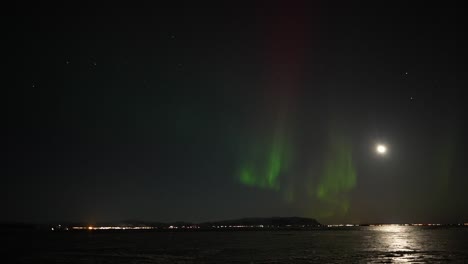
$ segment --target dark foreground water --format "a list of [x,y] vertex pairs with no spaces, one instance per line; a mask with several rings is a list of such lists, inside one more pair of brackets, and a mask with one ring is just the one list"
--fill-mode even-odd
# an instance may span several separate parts
[[2,232],[3,256],[10,263],[468,263],[468,228],[430,228],[399,226],[382,226],[380,227],[359,227],[340,230],[288,231],[248,231],[226,232],[140,232],[134,231],[110,232]]

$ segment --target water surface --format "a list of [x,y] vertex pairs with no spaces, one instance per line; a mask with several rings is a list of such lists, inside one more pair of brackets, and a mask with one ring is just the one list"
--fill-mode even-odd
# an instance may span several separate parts
[[110,232],[7,232],[2,234],[5,254],[10,263],[450,263],[468,263],[468,228],[434,228],[407,226],[379,226],[377,227],[355,227],[343,229],[336,229],[301,231],[242,231],[220,232],[216,231],[200,232],[150,232],[132,231]]

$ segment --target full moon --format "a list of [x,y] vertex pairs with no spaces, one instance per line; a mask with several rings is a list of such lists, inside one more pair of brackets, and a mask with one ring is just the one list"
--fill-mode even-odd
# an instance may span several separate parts
[[377,153],[381,154],[385,154],[387,151],[387,147],[384,145],[380,144],[378,145],[377,145],[376,149]]

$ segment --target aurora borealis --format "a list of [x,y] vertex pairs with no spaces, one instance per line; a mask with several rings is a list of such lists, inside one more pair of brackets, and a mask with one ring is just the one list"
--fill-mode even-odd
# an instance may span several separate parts
[[[287,128],[294,131],[293,122],[287,122],[292,119],[295,112],[291,110],[292,106],[297,100],[296,90],[300,85],[303,74],[300,69],[304,68],[302,58],[304,54],[304,28],[298,27],[305,18],[303,13],[294,13],[280,5],[278,8],[279,12],[268,28],[272,33],[269,43],[274,43],[275,47],[269,48],[267,73],[271,77],[267,83],[270,87],[265,96],[269,99],[268,103],[272,104],[267,114],[274,115],[272,129],[268,131],[263,140],[256,140],[253,144],[253,149],[239,169],[239,181],[246,186],[270,189],[283,193],[283,197],[290,202],[294,202],[294,197],[298,196],[297,192],[304,191],[298,187],[311,182],[309,177],[318,178],[311,174],[301,178],[304,182],[297,185],[290,183],[294,173],[289,171],[291,165],[294,161],[294,150],[292,136],[286,133]],[[309,191],[306,195],[311,195],[318,199],[323,209],[316,208],[316,214],[329,217],[335,214],[342,214],[347,212],[350,203],[346,193],[355,186],[357,177],[352,158],[352,146],[347,142],[332,129],[330,133],[332,134],[323,165],[323,169],[315,186],[308,186],[315,190]],[[282,43],[287,39],[287,44]]]
[[[4,105],[2,207],[6,212],[4,221],[98,221],[132,219],[159,221],[204,221],[246,217],[301,216],[315,218],[323,223],[420,222],[468,222],[467,185],[464,151],[467,147],[466,72],[464,68],[467,43],[462,25],[466,18],[462,8],[437,5],[411,6],[347,5],[333,6],[307,1],[279,1],[253,2],[248,6],[222,1],[208,4],[188,3],[155,3],[84,7],[46,4],[18,7],[5,18],[14,29],[6,34],[8,77]],[[376,144],[385,144],[388,150],[384,155],[376,152]]]
[[316,189],[316,195],[319,200],[324,202],[327,209],[326,215],[330,216],[337,212],[340,213],[346,213],[348,210],[350,205],[349,198],[345,196],[356,185],[357,177],[355,167],[353,162],[351,145],[343,137],[337,136],[333,136],[330,143],[330,147],[326,156],[323,172]]
[[289,152],[286,145],[285,145],[283,136],[280,134],[273,137],[272,143],[267,145],[267,151],[262,153],[262,151],[254,150],[252,155],[253,159],[242,167],[240,174],[240,182],[249,186],[254,186],[262,188],[269,188],[279,190],[280,188],[280,176],[286,172],[290,161]]
[[[272,189],[282,194],[286,201],[293,203],[296,197],[307,197],[306,200],[318,200],[314,213],[321,217],[330,217],[336,214],[346,214],[350,205],[348,194],[356,184],[357,176],[352,157],[352,146],[345,138],[344,132],[337,132],[337,128],[330,128],[329,133],[329,143],[325,151],[325,157],[322,162],[321,171],[315,175],[304,175],[293,177],[299,172],[290,172],[291,166],[301,161],[294,160],[294,150],[301,146],[294,146],[292,133],[285,133],[286,127],[290,130],[295,130],[293,122],[289,122],[296,113],[291,106],[298,101],[296,89],[299,89],[304,73],[300,70],[304,68],[302,57],[305,53],[305,38],[303,34],[306,29],[300,22],[306,20],[302,12],[292,14],[290,9],[279,7],[279,14],[275,16],[277,20],[271,21],[273,36],[269,43],[281,44],[269,49],[268,72],[271,80],[268,84],[273,92],[267,93],[268,103],[275,102],[268,114],[281,116],[274,120],[273,128],[269,132],[273,135],[264,137],[272,140],[265,142],[260,140],[253,144],[253,153],[248,161],[242,165],[239,174],[239,179],[242,184],[252,187]],[[284,39],[288,40],[287,45],[283,45]],[[308,184],[308,189],[300,188]]]

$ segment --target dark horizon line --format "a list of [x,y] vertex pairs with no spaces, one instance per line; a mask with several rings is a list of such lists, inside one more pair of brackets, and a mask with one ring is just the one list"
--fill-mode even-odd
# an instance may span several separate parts
[[10,221],[0,220],[0,226],[16,225],[17,226],[44,226],[61,225],[65,226],[74,225],[89,226],[91,225],[96,226],[105,225],[103,224],[121,225],[126,223],[132,225],[138,224],[145,225],[197,225],[201,225],[213,223],[230,222],[247,220],[288,219],[299,219],[316,221],[321,226],[344,226],[349,225],[360,226],[383,225],[439,225],[443,226],[458,225],[468,225],[468,221],[448,222],[419,221],[403,222],[363,222],[359,223],[353,222],[347,222],[332,224],[321,223],[315,218],[295,216],[286,217],[284,216],[273,216],[271,217],[247,217],[218,220],[212,220],[199,222],[185,221],[181,220],[175,221],[167,221],[145,220],[129,219],[117,221],[95,221],[91,222],[87,221]]
[[217,222],[236,221],[258,219],[305,219],[319,221],[315,218],[306,217],[298,216],[273,216],[269,217],[247,217],[235,218],[216,220],[210,220],[197,222],[193,221],[178,220],[172,221],[145,220],[137,219],[112,220],[96,221],[77,221],[73,220],[61,221],[56,220],[44,221],[24,221],[20,220],[16,221],[8,220],[0,220],[0,225],[7,223],[28,224],[34,224],[39,225],[46,224],[59,223],[64,224],[69,223],[73,224],[74,223],[86,223],[90,224],[95,223],[93,224],[100,223],[124,223],[135,222],[146,223],[169,224],[177,223],[196,224],[201,224]]

